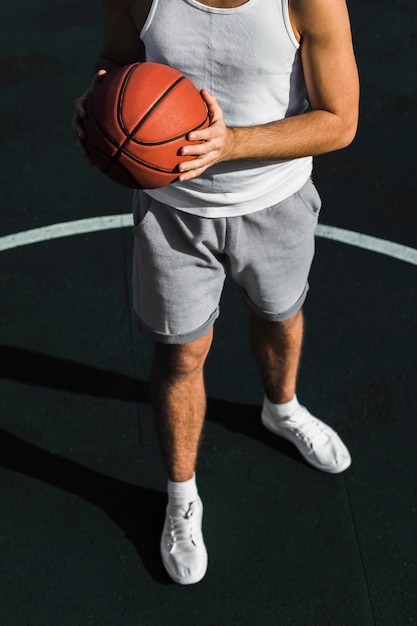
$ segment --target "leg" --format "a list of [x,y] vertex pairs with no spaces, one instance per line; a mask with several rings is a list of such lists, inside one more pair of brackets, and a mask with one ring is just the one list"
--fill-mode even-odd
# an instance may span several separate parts
[[204,363],[211,344],[213,330],[200,339],[184,345],[156,344],[151,379],[151,391],[154,411],[161,447],[169,478],[168,489],[168,503],[161,541],[161,555],[164,565],[172,580],[181,584],[194,584],[204,577],[207,567],[207,554],[202,533],[202,521],[203,509],[201,500],[198,495],[194,476],[199,443],[205,415],[206,403],[203,374]]
[[[219,229],[223,222],[206,220],[162,204],[137,189],[134,204],[135,238],[133,272],[134,314],[139,327],[154,334],[156,340],[150,385],[153,408],[163,456],[169,478],[167,488],[168,500],[160,547],[162,560],[169,575],[176,583],[187,584],[198,582],[204,576],[207,566],[207,554],[202,533],[202,519],[203,509],[196,483],[195,470],[199,443],[204,420],[206,402],[203,378],[203,367],[212,339],[212,326],[218,314],[218,307],[225,276],[225,267],[217,255],[220,234]],[[196,329],[203,329],[204,336],[194,342]],[[158,342],[163,335],[168,343]],[[188,341],[182,345],[176,341]]]
[[266,396],[262,413],[262,422],[272,432],[287,439],[293,443],[308,462],[318,469],[332,473],[342,472],[349,467],[351,460],[349,452],[335,431],[320,420],[311,415],[307,409],[299,404],[296,395],[296,386],[303,336],[303,316],[301,310],[286,322],[272,322],[261,319],[252,314],[251,332],[252,348],[259,366]]
[[206,407],[206,401],[203,374],[204,363],[212,342],[213,331],[211,329],[205,336],[191,343],[179,345],[156,344],[151,379],[151,393],[154,412],[162,453],[170,480],[176,482],[188,481],[195,471],[199,443],[203,425]]
[[274,322],[263,319],[253,313],[251,319],[251,341],[252,349],[258,365],[267,398],[274,404],[290,402],[296,393],[296,384],[301,352],[303,333],[303,315],[300,309],[295,315],[288,320],[281,322]]

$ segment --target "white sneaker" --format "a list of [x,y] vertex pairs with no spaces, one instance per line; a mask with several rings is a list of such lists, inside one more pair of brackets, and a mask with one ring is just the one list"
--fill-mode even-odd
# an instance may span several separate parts
[[174,582],[186,585],[199,582],[205,575],[207,568],[208,558],[202,534],[202,524],[203,506],[200,497],[184,507],[171,507],[167,508],[164,527],[161,540],[161,555],[163,563],[169,575]]
[[320,420],[315,417],[304,407],[300,406],[289,416],[281,419],[273,413],[273,409],[269,401],[265,398],[261,417],[263,425],[272,432],[288,440],[294,444],[305,459],[308,462],[316,468],[329,473],[341,473],[351,465],[351,458],[348,450],[336,432]]

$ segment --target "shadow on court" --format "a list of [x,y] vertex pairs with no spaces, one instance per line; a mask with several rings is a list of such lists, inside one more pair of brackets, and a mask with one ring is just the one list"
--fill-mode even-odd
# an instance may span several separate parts
[[[73,362],[63,358],[42,354],[16,347],[0,346],[0,379],[13,381],[75,394],[83,394],[133,403],[149,404],[149,389],[146,381],[98,368]],[[228,430],[268,445],[280,453],[304,465],[306,464],[290,443],[272,436],[262,426],[259,420],[260,410],[259,406],[234,402],[208,397],[207,420],[217,424]],[[45,479],[48,475],[42,472],[42,476],[34,473],[34,477]],[[3,431],[1,437],[13,439],[13,435],[8,435]],[[11,468],[8,461],[3,464]],[[9,458],[16,458],[13,453]],[[64,483],[59,486],[67,488]],[[69,467],[73,464],[68,462]],[[2,458],[0,464],[4,463]]]
[[160,530],[154,522],[155,518],[163,519],[166,497],[162,492],[129,484],[83,466],[25,441],[0,429],[0,466],[41,481],[48,485],[75,495],[100,509],[118,526],[133,545],[150,575],[157,581],[168,583],[169,579],[162,565],[155,556],[159,549]]

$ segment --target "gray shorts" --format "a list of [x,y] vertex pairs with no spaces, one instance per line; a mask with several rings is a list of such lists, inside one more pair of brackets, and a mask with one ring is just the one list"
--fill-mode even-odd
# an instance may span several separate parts
[[246,215],[228,218],[201,218],[167,206],[151,198],[142,191],[135,191],[133,204],[134,220],[133,296],[134,317],[140,329],[160,342],[181,344],[196,340],[208,332],[218,316],[220,299],[226,274],[230,275],[240,288],[247,305],[259,316],[272,321],[283,321],[293,316],[303,305],[308,289],[308,276],[314,254],[314,236],[321,204],[320,197],[312,181],[308,180],[300,190],[282,202],[263,210]]

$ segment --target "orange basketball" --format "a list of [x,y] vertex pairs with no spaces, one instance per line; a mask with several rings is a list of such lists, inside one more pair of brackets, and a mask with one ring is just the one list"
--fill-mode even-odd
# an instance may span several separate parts
[[121,67],[104,76],[94,87],[87,101],[87,116],[83,121],[86,148],[93,163],[112,180],[127,187],[138,188],[156,188],[170,184],[178,178],[178,163],[194,158],[179,156],[180,148],[189,143],[186,137],[189,132],[209,126],[207,107],[199,92],[190,80],[173,68],[153,62],[144,62]]

